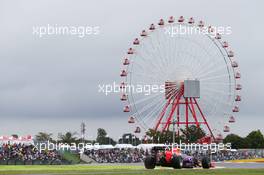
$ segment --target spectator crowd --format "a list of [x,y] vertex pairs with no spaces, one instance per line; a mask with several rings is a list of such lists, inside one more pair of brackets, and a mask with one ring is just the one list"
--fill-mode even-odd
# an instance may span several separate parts
[[99,163],[133,163],[142,162],[144,157],[145,151],[141,149],[136,149],[138,148],[133,149],[129,148],[130,149],[113,149],[95,150],[86,150],[85,153],[88,156],[92,159]]
[[10,159],[16,160],[27,161],[34,160],[49,161],[60,160],[61,157],[60,156],[55,150],[51,151],[44,151],[40,152],[34,145],[27,145],[19,143],[17,145],[16,143],[12,144],[5,143],[0,146],[0,160],[12,160]]
[[260,158],[264,158],[264,150],[238,150],[234,152],[226,151],[217,152],[217,153],[212,155],[212,158],[213,160],[218,162],[219,161],[231,160],[244,159],[251,159]]
[[[59,153],[55,150],[48,150],[40,152],[34,145],[30,144],[23,144],[19,143],[9,144],[5,143],[5,144],[0,145],[0,161],[18,160],[21,161],[35,161],[56,162],[60,162],[63,160]],[[147,150],[136,148],[116,148],[112,149],[95,149],[85,150],[84,154],[95,161],[99,163],[132,163],[143,162],[144,159],[148,152]],[[252,150],[238,150],[233,152],[227,151],[223,151],[212,154],[212,159],[215,161],[220,161],[242,159],[264,158],[264,150],[259,149],[257,150]],[[195,156],[198,158],[203,155],[197,152],[192,154],[187,152],[187,154]]]
[[[143,162],[145,155],[148,154],[148,151],[144,151],[143,149],[139,149],[135,148],[133,149],[129,148],[131,149],[107,149],[91,150],[87,150],[86,149],[85,154],[98,163],[132,163]],[[245,159],[264,158],[264,150],[238,150],[233,152],[227,151],[223,151],[212,154],[212,159],[217,162],[222,161],[228,160]],[[197,153],[185,153],[189,155],[197,157],[198,159],[202,157],[204,155],[200,153],[195,152]]]

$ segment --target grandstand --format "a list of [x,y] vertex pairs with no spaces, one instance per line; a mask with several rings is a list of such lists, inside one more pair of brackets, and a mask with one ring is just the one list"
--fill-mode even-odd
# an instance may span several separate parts
[[33,140],[31,136],[22,137],[18,137],[18,138],[12,136],[8,137],[6,136],[1,136],[0,139],[0,165],[54,165],[67,164],[71,164],[71,161],[64,159],[63,153],[60,152],[55,150],[46,150],[42,152],[37,149],[34,145],[34,144]]

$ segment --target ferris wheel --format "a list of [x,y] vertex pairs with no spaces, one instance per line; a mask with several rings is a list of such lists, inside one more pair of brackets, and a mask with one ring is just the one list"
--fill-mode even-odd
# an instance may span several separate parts
[[[178,129],[192,125],[205,129],[209,135],[216,139],[222,139],[222,132],[230,132],[231,126],[236,121],[234,113],[239,112],[239,103],[241,100],[240,92],[242,88],[240,81],[241,76],[238,64],[230,47],[227,41],[223,40],[221,34],[217,33],[213,27],[205,25],[203,21],[196,22],[192,17],[186,20],[182,15],[177,20],[172,16],[166,21],[162,19],[156,24],[151,24],[148,30],[143,30],[138,38],[136,38],[124,56],[122,63],[122,69],[120,75],[122,79],[120,87],[122,93],[120,98],[124,103],[123,111],[128,114],[128,123],[134,126],[135,133],[139,133],[143,130],[153,129],[157,131],[164,131],[172,129],[172,124],[176,125]],[[131,91],[131,86],[135,89],[137,85],[152,87],[163,87],[163,90],[147,94]],[[185,27],[187,33],[182,34],[174,30]]]

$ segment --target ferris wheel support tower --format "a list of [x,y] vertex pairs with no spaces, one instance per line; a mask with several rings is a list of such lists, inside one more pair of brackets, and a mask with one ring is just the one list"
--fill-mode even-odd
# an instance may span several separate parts
[[[167,103],[162,110],[159,117],[154,129],[155,131],[160,130],[163,132],[166,130],[169,130],[170,126],[176,124],[178,129],[181,125],[185,125],[187,129],[189,126],[195,124],[199,129],[200,125],[206,125],[206,126],[210,133],[214,139],[214,135],[207,121],[205,116],[202,111],[202,110],[197,101],[196,98],[200,98],[200,84],[199,80],[185,80],[181,83],[165,81],[165,96]],[[180,118],[180,110],[182,107],[184,112],[183,115],[183,119]],[[188,117],[193,118],[194,121],[190,121]],[[176,116],[176,120],[173,119],[174,116]],[[178,130],[178,136],[179,134],[179,128]]]

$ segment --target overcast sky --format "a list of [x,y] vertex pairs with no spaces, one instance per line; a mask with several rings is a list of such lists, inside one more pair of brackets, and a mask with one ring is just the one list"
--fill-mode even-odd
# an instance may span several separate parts
[[[150,23],[155,23],[161,18],[166,18],[172,15],[176,17],[182,15],[188,17],[192,16],[196,19],[204,19],[207,23],[218,26],[232,26],[232,35],[226,36],[235,52],[241,68],[243,89],[242,96],[241,111],[237,117],[237,122],[232,131],[241,135],[245,135],[253,129],[260,129],[264,132],[263,105],[264,90],[263,48],[264,38],[262,32],[264,28],[263,18],[264,14],[263,10],[264,2],[260,1],[224,0],[211,2],[211,0],[192,1],[188,0],[180,1],[170,0],[135,0],[131,1],[119,0],[98,0],[94,1],[76,0],[63,1],[59,0],[5,0],[0,0],[0,135],[19,134],[34,134],[40,131],[52,132],[55,136],[59,132],[64,132],[69,130],[78,132],[82,121],[87,124],[87,138],[94,138],[98,127],[106,128],[109,135],[117,138],[122,133],[131,131],[127,123],[127,116],[122,113],[122,105],[118,99],[118,95],[106,96],[98,92],[98,84],[120,81],[119,75],[121,60],[130,44],[132,39],[136,37],[142,29],[148,27]],[[100,33],[96,35],[91,35],[81,38],[74,36],[60,36],[56,35],[39,37],[32,34],[32,27],[37,26],[46,26],[50,25],[75,26],[99,26]]]

